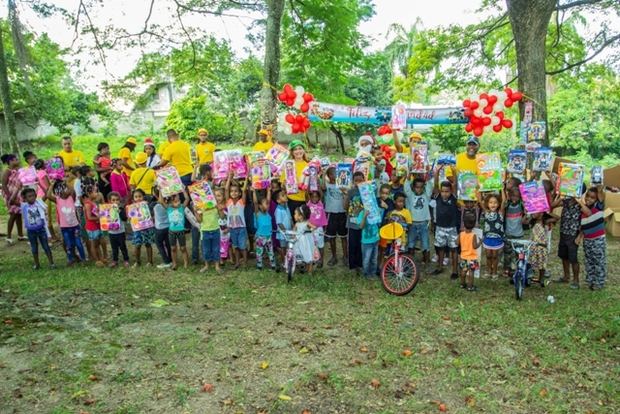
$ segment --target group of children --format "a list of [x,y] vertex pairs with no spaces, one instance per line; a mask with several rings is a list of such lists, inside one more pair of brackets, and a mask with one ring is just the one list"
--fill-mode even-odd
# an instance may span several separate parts
[[[278,271],[284,262],[287,231],[296,233],[295,253],[307,272],[324,266],[325,241],[329,245],[330,257],[326,264],[333,266],[338,263],[337,242],[340,238],[343,262],[369,279],[377,277],[386,256],[390,253],[392,241],[380,238],[380,227],[391,222],[398,222],[405,230],[400,242],[410,255],[421,250],[421,261],[429,274],[438,275],[449,265],[452,279],[459,279],[464,289],[475,292],[474,277],[480,270],[480,248],[485,249],[487,277],[497,280],[501,253],[505,276],[512,276],[516,260],[510,240],[524,238],[528,230],[534,243],[528,260],[540,279],[545,278],[551,243],[551,227],[559,220],[560,232],[558,255],[562,261],[564,276],[558,280],[579,288],[578,246],[583,242],[586,264],[586,280],[591,289],[601,289],[606,281],[605,234],[603,212],[604,191],[601,186],[588,188],[583,198],[562,198],[556,195],[551,180],[541,180],[552,208],[562,206],[560,218],[550,213],[527,214],[519,190],[520,179],[513,177],[506,179],[503,192],[478,194],[478,201],[462,201],[457,198],[453,181],[439,181],[443,166],[423,174],[399,175],[395,169],[386,174],[384,158],[375,160],[377,201],[381,216],[380,223],[368,221],[370,210],[364,206],[358,186],[367,179],[362,172],[354,172],[350,189],[336,185],[336,168],[332,165],[320,171],[318,190],[305,192],[307,201],[289,200],[280,178],[273,178],[269,189],[255,191],[247,180],[235,180],[232,174],[220,183],[214,183],[210,164],[199,165],[192,176],[193,182],[208,181],[216,198],[216,208],[195,208],[187,191],[164,199],[155,184],[155,172],[147,166],[146,153],[137,153],[134,170],[128,176],[121,159],[110,159],[109,145],[100,143],[93,168],[86,166],[69,168],[63,180],[48,180],[42,161],[30,152],[24,154],[25,162],[37,170],[37,186],[18,188],[13,175],[20,160],[10,153],[1,158],[8,169],[3,176],[3,189],[8,207],[19,201],[19,210],[9,207],[10,219],[21,214],[34,259],[34,268],[40,268],[38,250],[39,244],[53,267],[54,261],[47,238],[55,239],[54,226],[58,225],[69,265],[90,260],[98,266],[141,266],[143,245],[146,252],[145,266],[154,266],[153,245],[157,247],[161,260],[158,268],[176,268],[181,264],[187,268],[191,262],[185,236],[191,235],[193,261],[198,261],[198,250],[202,251],[202,273],[212,268],[219,273],[227,262],[234,269],[247,265],[250,253],[255,256],[257,269],[268,267]],[[128,205],[148,202],[154,226],[144,229],[133,229],[128,224]],[[118,205],[120,226],[101,231],[99,207],[102,203]],[[292,155],[302,144],[297,141],[290,148]],[[127,247],[129,238],[134,247],[132,259]],[[431,258],[431,234],[436,254]],[[51,217],[51,205],[55,203],[56,217]],[[112,258],[108,259],[108,243]],[[431,261],[437,266],[431,270]]]

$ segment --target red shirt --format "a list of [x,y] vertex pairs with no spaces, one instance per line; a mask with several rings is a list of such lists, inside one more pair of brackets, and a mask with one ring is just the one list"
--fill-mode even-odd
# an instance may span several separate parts
[[[99,220],[98,213],[98,208],[97,204],[89,200],[85,200],[83,207],[84,208],[86,221],[85,226],[86,231],[95,231],[100,230]],[[91,216],[95,218],[90,220],[88,219],[89,215],[85,211],[89,211]]]

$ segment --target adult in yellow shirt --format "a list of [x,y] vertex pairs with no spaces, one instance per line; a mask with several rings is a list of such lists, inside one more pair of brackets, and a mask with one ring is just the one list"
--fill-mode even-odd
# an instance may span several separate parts
[[[307,156],[305,150],[306,148],[304,143],[299,140],[293,140],[289,145],[290,155],[290,159],[294,160],[295,164],[295,169],[296,179],[298,184],[302,183],[304,170],[308,164]],[[297,193],[288,195],[288,205],[292,218],[294,215],[294,211],[300,206],[306,203],[306,191],[299,189]],[[284,171],[282,171],[281,178],[282,183],[286,183],[286,176]]]
[[261,129],[258,134],[259,140],[255,143],[253,147],[253,151],[257,151],[266,152],[272,148],[274,144],[272,139],[272,135],[270,131],[266,129]]
[[169,144],[164,152],[160,166],[161,167],[168,165],[175,167],[184,185],[188,187],[191,183],[191,178],[193,170],[191,158],[191,147],[186,141],[181,140],[177,132],[173,129],[168,129],[167,134]]
[[121,161],[122,169],[127,177],[131,177],[131,175],[135,169],[135,164],[132,157],[132,153],[138,143],[134,137],[129,137],[119,151],[118,157]]
[[[466,146],[466,151],[456,155],[456,170],[457,174],[461,171],[469,171],[473,172],[477,175],[479,174],[479,170],[478,165],[476,161],[476,156],[479,150],[480,145],[478,139],[474,136],[470,136],[467,141]],[[446,177],[452,177],[451,168],[446,171]]]
[[139,189],[145,192],[146,195],[152,195],[152,190],[155,185],[156,176],[154,170],[145,166],[148,159],[148,155],[142,151],[136,154],[135,164],[137,168],[132,173],[129,183],[132,190]]
[[208,137],[208,131],[202,127],[198,132],[199,143],[195,145],[195,150],[198,158],[198,162],[200,165],[204,164],[213,163],[213,154],[216,149],[216,144],[207,141]]
[[62,144],[63,150],[57,153],[57,155],[62,158],[65,170],[67,170],[73,167],[85,165],[85,159],[84,154],[80,151],[74,150],[72,146],[72,139],[69,135],[62,138]]

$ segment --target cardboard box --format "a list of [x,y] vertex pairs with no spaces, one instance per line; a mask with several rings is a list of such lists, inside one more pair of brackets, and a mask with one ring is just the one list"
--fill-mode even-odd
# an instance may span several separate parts
[[606,187],[616,187],[620,188],[620,165],[609,168],[603,170],[603,182]]
[[605,192],[605,203],[606,209],[604,214],[607,220],[606,225],[606,230],[609,235],[613,237],[620,237],[620,193]]

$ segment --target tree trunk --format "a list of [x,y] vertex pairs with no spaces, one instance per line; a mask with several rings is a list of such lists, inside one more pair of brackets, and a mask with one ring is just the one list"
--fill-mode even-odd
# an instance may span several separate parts
[[9,140],[9,144],[12,150],[15,154],[19,154],[19,144],[17,141],[17,132],[15,128],[15,114],[13,111],[13,104],[11,101],[11,91],[9,85],[9,78],[6,69],[6,62],[4,54],[4,44],[2,38],[2,31],[0,28],[0,100],[2,100],[2,106],[4,110],[4,122]]
[[[557,0],[506,0],[509,17],[515,41],[519,90],[530,100],[534,102],[532,121],[547,121],[546,84],[546,69],[545,65],[546,55],[545,43],[549,21],[556,6]],[[519,105],[521,119],[523,119],[524,104],[522,100]],[[545,145],[549,144],[548,132],[545,136]]]
[[278,88],[280,69],[280,44],[281,20],[284,8],[284,0],[267,0],[267,19],[265,41],[264,82],[261,95],[261,122],[264,127],[271,127],[275,135],[277,128],[277,91],[273,88]]
[[335,135],[340,146],[341,151],[344,155],[345,149],[343,137],[342,133],[339,129],[335,127],[333,123],[330,124],[330,129]]

